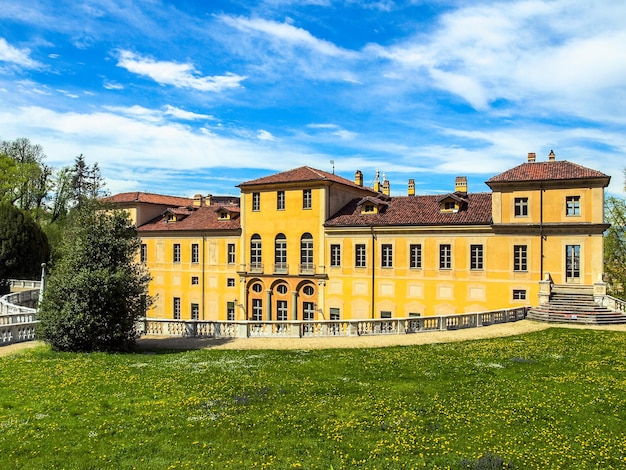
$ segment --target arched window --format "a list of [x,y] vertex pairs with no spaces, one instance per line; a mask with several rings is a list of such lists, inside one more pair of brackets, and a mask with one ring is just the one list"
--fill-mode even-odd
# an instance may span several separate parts
[[301,238],[300,270],[300,272],[305,273],[314,271],[313,258],[313,236],[309,233],[304,233]]
[[275,241],[275,259],[274,272],[286,272],[287,268],[287,242],[286,238],[284,234],[281,233],[276,236]]
[[257,271],[262,269],[262,253],[261,238],[258,234],[254,234],[251,238],[250,253],[250,270],[257,270]]

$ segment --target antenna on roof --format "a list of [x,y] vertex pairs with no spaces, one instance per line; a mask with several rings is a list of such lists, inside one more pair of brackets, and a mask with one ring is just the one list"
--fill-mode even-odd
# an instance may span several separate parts
[[330,160],[330,162],[332,166],[332,174],[334,175],[335,173],[335,169],[334,162],[335,164],[334,160]]

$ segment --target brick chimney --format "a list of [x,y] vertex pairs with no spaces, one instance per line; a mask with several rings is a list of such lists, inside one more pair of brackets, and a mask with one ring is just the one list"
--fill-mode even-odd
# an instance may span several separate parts
[[363,186],[363,173],[359,170],[358,169],[355,173],[355,181],[354,179],[355,184],[361,187]]
[[455,192],[459,193],[463,193],[467,194],[468,190],[467,176],[457,176],[455,179]]
[[529,152],[528,155],[528,162],[535,162],[536,160],[536,154],[533,152]]
[[551,150],[548,157],[549,157],[549,161],[551,162],[555,161],[555,159],[556,157],[554,152],[555,151]]
[[408,196],[415,196],[415,183],[414,179],[409,179],[408,184]]

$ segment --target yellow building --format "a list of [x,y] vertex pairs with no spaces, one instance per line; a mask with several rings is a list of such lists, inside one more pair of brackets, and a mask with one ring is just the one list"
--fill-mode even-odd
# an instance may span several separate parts
[[546,162],[537,162],[534,154],[528,154],[528,161],[486,181],[492,192],[471,193],[465,177],[457,177],[448,194],[416,196],[413,179],[408,182],[407,196],[390,196],[390,182],[376,178],[373,188],[364,186],[361,171],[356,171],[354,181],[306,166],[239,184],[241,198],[196,197],[192,199],[130,193],[113,196],[109,201],[132,211],[142,242],[141,256],[152,274],[150,293],[156,300],[148,315],[157,318],[221,320],[304,320],[385,318],[475,312],[537,304],[540,280],[548,279],[557,284],[593,285],[603,273],[604,189],[611,179],[601,172],[556,159],[552,152]]

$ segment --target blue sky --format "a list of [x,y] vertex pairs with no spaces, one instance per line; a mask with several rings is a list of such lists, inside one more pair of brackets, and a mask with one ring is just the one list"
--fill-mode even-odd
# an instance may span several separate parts
[[49,166],[70,165],[78,154],[100,165],[110,193],[135,190],[189,196],[197,193],[234,195],[240,182],[304,165],[333,171],[352,180],[356,169],[363,171],[366,184],[371,184],[377,169],[390,180],[392,195],[406,194],[408,178],[414,178],[419,194],[450,192],[456,175],[467,175],[471,191],[486,191],[485,179],[525,161],[528,152],[536,152],[538,161],[544,161],[552,148],[558,158],[601,170],[612,177],[610,192],[623,194],[626,141],[626,5],[623,0],[426,1],[290,0],[246,1],[82,0],[0,0],[0,139],[25,137],[44,147]]

